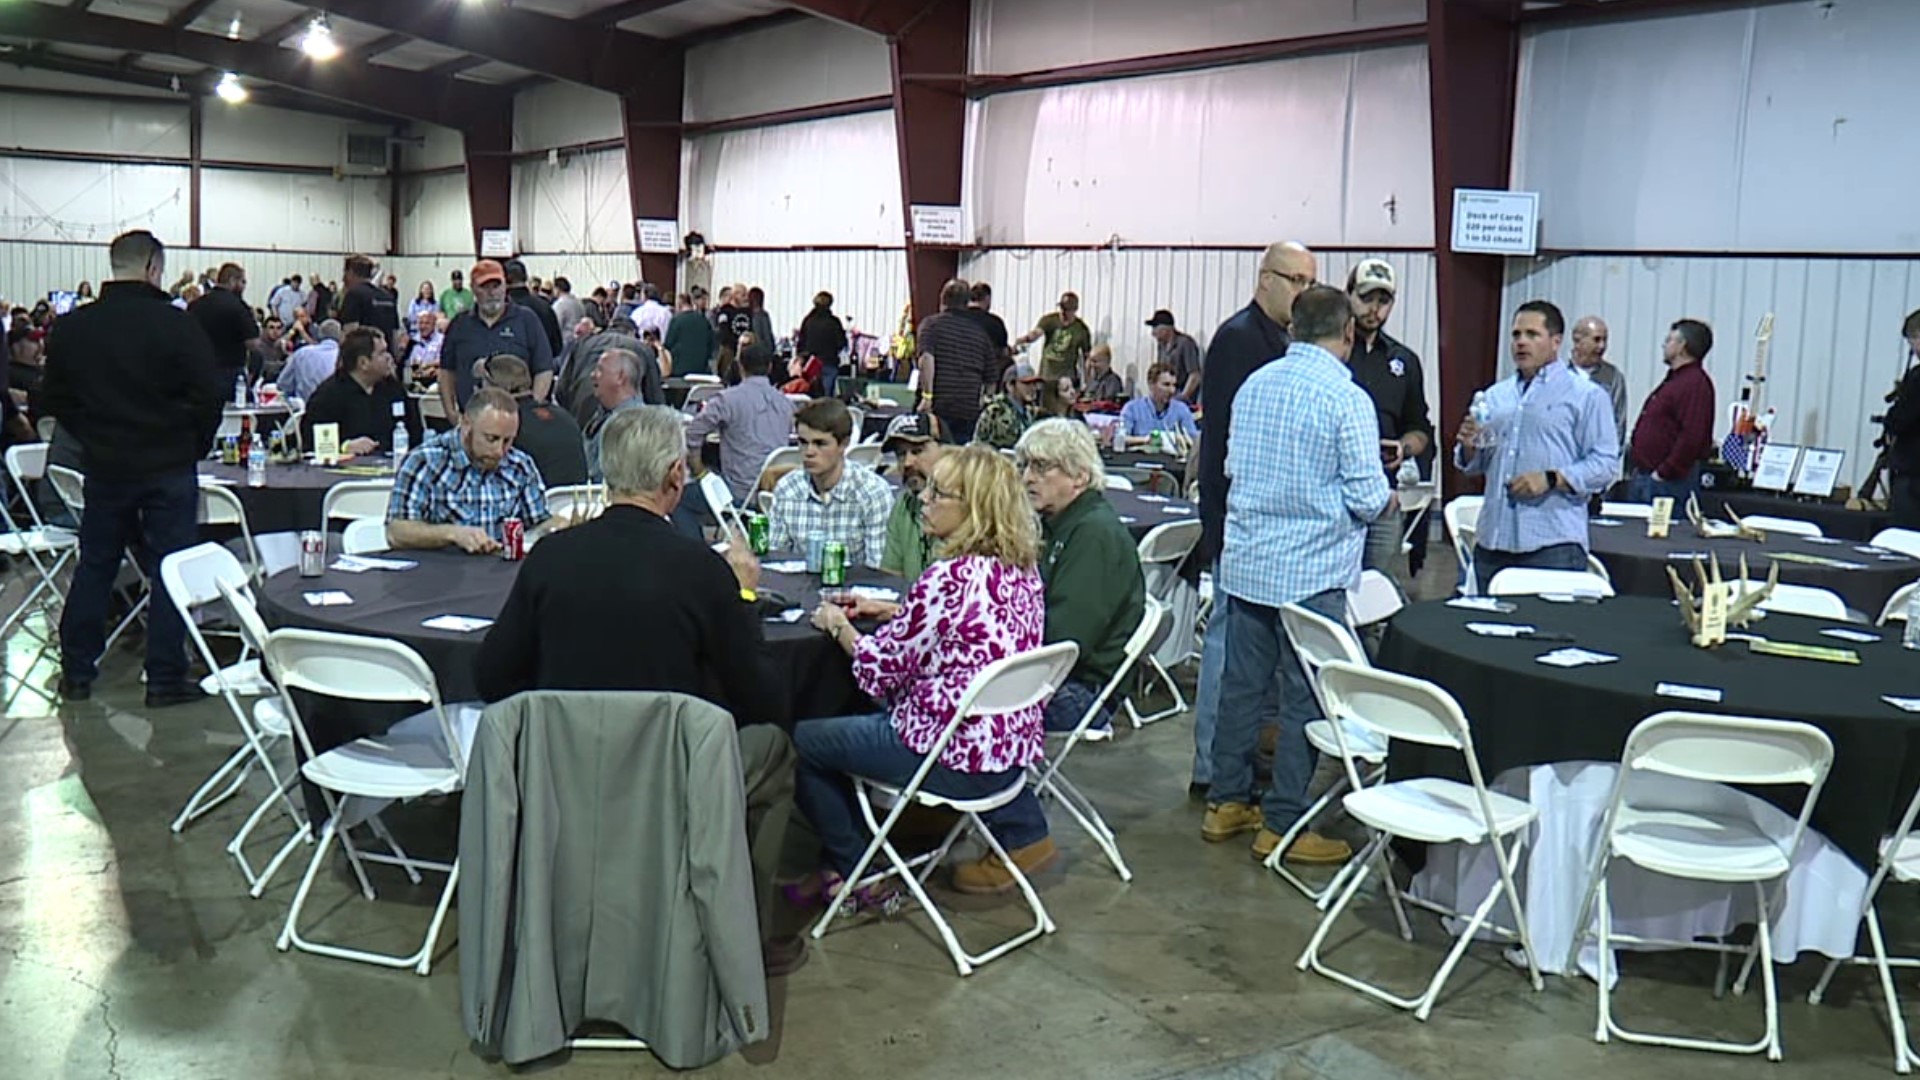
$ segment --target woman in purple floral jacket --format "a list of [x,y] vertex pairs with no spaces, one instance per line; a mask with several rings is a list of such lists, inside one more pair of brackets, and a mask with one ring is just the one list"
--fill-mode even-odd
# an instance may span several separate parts
[[[913,583],[898,610],[872,633],[862,636],[841,607],[825,603],[813,613],[813,624],[830,635],[851,657],[857,683],[887,711],[800,723],[792,736],[799,757],[795,798],[822,840],[828,865],[820,885],[830,893],[853,868],[871,838],[855,805],[849,773],[903,786],[950,721],[969,682],[990,663],[1041,646],[1044,623],[1043,582],[1037,570],[1037,526],[1018,476],[1006,457],[978,444],[946,455],[933,471],[924,496],[921,527],[937,544],[937,560]],[[927,791],[953,798],[979,798],[1007,788],[1042,754],[1042,705],[1016,712],[978,717],[958,729],[923,784]],[[891,606],[861,602],[853,616],[890,614]],[[1042,837],[1000,836],[1007,848],[1017,848]]]

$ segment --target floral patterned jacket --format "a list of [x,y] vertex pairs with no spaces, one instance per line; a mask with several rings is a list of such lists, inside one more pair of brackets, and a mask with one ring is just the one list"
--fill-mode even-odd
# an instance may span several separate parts
[[[858,642],[852,668],[859,688],[887,707],[895,728],[908,748],[920,753],[928,751],[953,716],[962,695],[974,676],[994,661],[1040,646],[1044,625],[1044,586],[1037,570],[1019,568],[982,556],[964,556],[935,562],[911,585],[898,615]],[[994,773],[1021,768],[1040,757],[1043,741],[1042,706],[1036,705],[1017,712],[983,716],[961,726],[942,752],[940,763],[961,773]]]

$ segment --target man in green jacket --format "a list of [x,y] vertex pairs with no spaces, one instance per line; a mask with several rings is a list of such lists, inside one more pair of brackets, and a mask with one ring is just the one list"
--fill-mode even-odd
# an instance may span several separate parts
[[933,559],[931,538],[926,536],[921,526],[922,494],[932,469],[945,450],[934,435],[929,414],[907,413],[893,418],[886,430],[882,446],[898,455],[903,480],[902,489],[888,518],[881,567],[885,571],[899,575],[909,583],[917,579]]
[[[1045,642],[1073,641],[1081,648],[1075,667],[1048,704],[1044,720],[1049,731],[1073,731],[1124,660],[1126,644],[1138,625],[1145,606],[1145,586],[1137,546],[1106,498],[1103,465],[1091,432],[1085,425],[1060,417],[1036,422],[1021,438],[1015,451],[1032,504],[1042,519],[1040,569],[1045,585]],[[954,869],[954,888],[967,893],[999,893],[1015,886],[1011,875],[996,856],[991,853]],[[1058,857],[1051,836],[1008,853],[1026,874],[1043,870]],[[1015,832],[1016,815],[1042,813],[1036,801],[1024,800],[984,816],[995,831]],[[1097,738],[1111,736],[1110,706],[1104,706],[1084,737]],[[1021,821],[1029,834],[1044,822]]]
[[706,374],[712,372],[712,361],[717,349],[713,327],[706,314],[707,293],[703,287],[694,286],[689,294],[684,294],[679,309],[669,322],[662,344],[673,358],[673,376],[680,377],[689,374]]

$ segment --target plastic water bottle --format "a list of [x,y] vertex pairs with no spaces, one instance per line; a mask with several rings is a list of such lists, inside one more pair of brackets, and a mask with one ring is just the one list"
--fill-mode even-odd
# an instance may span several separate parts
[[1476,447],[1486,447],[1494,444],[1495,438],[1490,424],[1493,416],[1493,407],[1484,389],[1475,392],[1470,405],[1470,415],[1478,429],[1473,442]]
[[261,488],[266,486],[266,478],[268,458],[266,443],[264,439],[256,439],[252,443],[247,456],[247,483],[250,488]]
[[245,408],[248,404],[248,387],[244,370],[236,373],[233,404],[237,408]]
[[1902,644],[1907,649],[1920,649],[1920,589],[1916,589],[1910,597],[1906,606],[1906,621],[1903,631]]
[[409,451],[410,447],[409,433],[405,424],[404,403],[396,401],[392,406],[392,414],[395,421],[391,439],[392,455],[396,466]]

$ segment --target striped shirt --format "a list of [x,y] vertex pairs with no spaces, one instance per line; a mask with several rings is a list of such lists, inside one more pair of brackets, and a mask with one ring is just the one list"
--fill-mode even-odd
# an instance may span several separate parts
[[466,450],[457,427],[427,440],[403,459],[396,475],[387,513],[387,520],[477,526],[497,541],[502,538],[501,521],[517,516],[529,531],[549,518],[542,479],[531,457],[518,449],[510,449],[495,470],[483,470],[475,465]]
[[1385,510],[1391,493],[1381,465],[1378,425],[1373,402],[1337,356],[1317,346],[1295,341],[1284,357],[1250,374],[1235,396],[1224,471],[1230,480],[1219,585],[1230,595],[1261,606],[1276,607],[1357,581],[1368,524]]
[[[1619,476],[1620,449],[1609,393],[1591,379],[1577,374],[1568,362],[1557,358],[1540,369],[1531,380],[1523,380],[1518,373],[1487,388],[1494,444],[1468,457],[1456,446],[1455,462],[1466,474],[1486,476],[1486,498],[1478,515],[1476,545],[1495,551],[1525,553],[1568,542],[1588,548],[1588,497],[1607,490]],[[1519,475],[1548,470],[1557,471],[1572,491],[1557,487],[1536,498],[1522,500],[1508,493],[1509,482]]]
[[774,488],[774,500],[770,515],[769,545],[772,550],[805,552],[808,540],[816,536],[846,544],[848,564],[879,568],[885,551],[887,524],[895,497],[886,481],[870,468],[846,461],[840,481],[824,495],[816,489],[811,476],[800,468],[783,477]]

